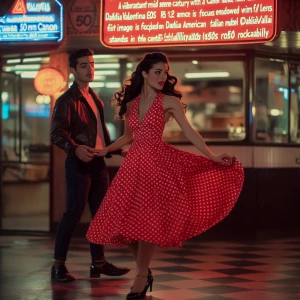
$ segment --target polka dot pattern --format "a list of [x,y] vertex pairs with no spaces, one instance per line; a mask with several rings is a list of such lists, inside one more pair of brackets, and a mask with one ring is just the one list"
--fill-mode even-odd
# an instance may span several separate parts
[[158,93],[151,107],[141,123],[138,114],[139,96],[133,101],[128,121],[134,132],[134,140],[130,149],[118,172],[111,184],[102,204],[92,222],[87,233],[87,237],[90,242],[100,244],[111,244],[121,246],[139,240],[155,243],[162,247],[181,246],[184,241],[202,233],[222,220],[229,214],[238,199],[244,180],[244,172],[241,163],[236,160],[231,166],[217,164],[202,156],[179,150],[163,141],[162,136],[165,124],[163,105],[163,93]]

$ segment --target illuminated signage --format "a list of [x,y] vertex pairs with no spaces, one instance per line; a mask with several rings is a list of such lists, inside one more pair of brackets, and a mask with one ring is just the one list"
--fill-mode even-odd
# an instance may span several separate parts
[[57,0],[39,1],[33,0],[16,0],[11,9],[11,11],[4,16],[0,18],[0,43],[11,42],[60,42],[63,37],[63,5]]
[[50,104],[43,104],[31,103],[27,103],[24,108],[25,114],[25,116],[30,117],[49,118],[50,116]]
[[36,90],[40,93],[46,95],[52,95],[59,91],[63,88],[65,84],[64,79],[61,73],[58,71],[52,68],[44,68],[46,69],[41,69],[37,74],[34,80],[34,85]]
[[68,35],[95,35],[95,33],[99,33],[99,18],[98,18],[100,2],[99,0],[68,0],[69,21],[67,27],[67,31]]
[[264,43],[272,40],[276,37],[277,17],[277,0],[189,0],[185,1],[171,0],[152,0],[148,1],[140,0],[103,0],[101,7],[100,40],[104,45],[111,48],[181,46],[195,46],[221,44],[231,44]]

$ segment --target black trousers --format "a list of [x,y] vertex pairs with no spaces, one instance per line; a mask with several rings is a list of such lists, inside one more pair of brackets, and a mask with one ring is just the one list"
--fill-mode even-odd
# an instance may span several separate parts
[[[109,183],[108,171],[103,157],[95,157],[91,162],[85,163],[76,158],[67,157],[65,164],[67,191],[67,208],[57,229],[55,248],[54,258],[58,260],[66,260],[72,234],[83,213],[87,201],[92,217],[95,215],[107,191]],[[102,260],[104,257],[104,249],[103,245],[94,244],[90,243],[90,250],[92,261],[97,260]]]

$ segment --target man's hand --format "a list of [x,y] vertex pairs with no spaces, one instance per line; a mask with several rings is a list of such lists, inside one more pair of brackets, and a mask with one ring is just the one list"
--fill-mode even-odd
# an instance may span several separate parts
[[88,146],[83,145],[78,145],[75,151],[75,155],[82,161],[85,162],[89,162],[93,159],[94,155],[94,149]]

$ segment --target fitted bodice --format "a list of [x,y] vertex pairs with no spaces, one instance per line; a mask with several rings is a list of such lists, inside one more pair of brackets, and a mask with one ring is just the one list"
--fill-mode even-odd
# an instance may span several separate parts
[[158,92],[155,97],[153,102],[151,106],[144,116],[142,121],[139,116],[139,110],[140,96],[134,99],[129,115],[128,122],[134,133],[134,143],[139,142],[145,142],[148,144],[154,143],[154,145],[158,141],[162,141],[162,136],[165,125],[165,119],[163,105],[163,93]]

